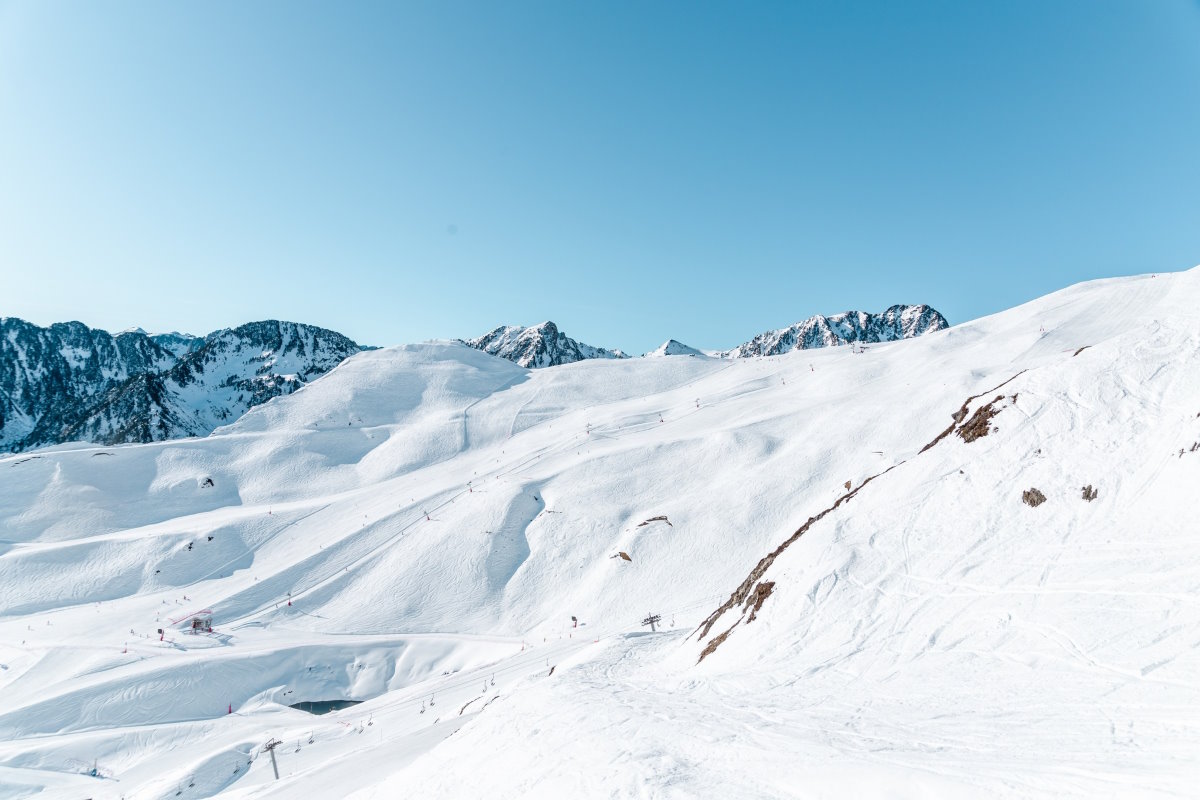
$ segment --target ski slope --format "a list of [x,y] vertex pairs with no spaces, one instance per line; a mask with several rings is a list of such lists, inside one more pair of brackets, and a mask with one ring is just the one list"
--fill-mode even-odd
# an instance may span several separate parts
[[[1199,550],[1190,493],[1200,480],[1200,270],[1079,284],[1007,312],[911,340],[735,361],[693,356],[588,361],[532,371],[457,343],[437,342],[360,353],[292,395],[272,400],[205,438],[109,448],[71,444],[0,459],[0,797],[769,797],[1190,796],[1200,781]],[[953,428],[992,402],[984,436],[966,442]],[[361,700],[324,716],[288,708],[299,701]],[[183,632],[199,610],[212,610],[213,634]],[[1020,500],[1033,487],[1048,499],[1035,508]],[[663,620],[654,634],[640,624],[652,612]],[[279,781],[263,746],[274,738]]]

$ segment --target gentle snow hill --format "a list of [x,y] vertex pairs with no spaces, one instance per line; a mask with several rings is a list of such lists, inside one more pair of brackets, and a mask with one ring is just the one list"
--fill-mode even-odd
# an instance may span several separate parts
[[[207,438],[127,446],[63,448],[0,458],[0,797],[498,797],[1185,796],[1197,782],[1200,553],[1183,505],[1200,474],[1200,271],[1082,284],[992,317],[858,353],[834,347],[756,359],[658,358],[585,361],[532,371],[458,343],[439,342],[360,353],[290,395],[273,398]],[[287,708],[295,702],[348,699],[364,703],[323,717]],[[968,442],[954,432],[998,396],[984,436]],[[200,609],[212,610],[215,634],[181,633]],[[762,561],[810,519],[835,506],[765,566]],[[276,782],[262,744],[281,738]],[[1021,492],[1038,487],[1048,499],[1035,509],[1021,503]],[[662,615],[660,634],[641,627],[647,613]],[[954,429],[927,449],[970,398]]]
[[[45,329],[15,318],[0,318],[0,451],[18,452],[75,441],[113,444],[156,441],[206,435],[219,425],[231,423],[249,408],[297,388],[354,353],[378,348],[358,345],[335,332],[296,323],[265,321],[214,332],[202,337],[177,332],[150,334],[141,328],[130,328],[114,336],[76,322],[55,324]],[[833,317],[815,317],[782,330],[768,332],[729,352],[705,352],[710,356],[746,357],[777,354],[787,350],[907,338],[946,327],[941,315],[926,306],[893,306],[879,316],[850,311]],[[590,346],[566,336],[550,321],[531,327],[503,326],[465,344],[526,367],[541,368],[592,359],[627,358],[623,352]],[[702,353],[672,340],[648,356]]]

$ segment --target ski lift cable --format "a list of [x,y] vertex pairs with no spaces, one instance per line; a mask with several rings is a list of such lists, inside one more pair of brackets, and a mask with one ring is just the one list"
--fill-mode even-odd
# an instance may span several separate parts
[[[459,680],[451,683],[438,685],[433,691],[437,693],[445,693],[470,686],[481,680],[483,675],[502,676],[528,669],[545,658],[545,651],[537,647],[533,647],[526,651],[526,655],[517,655],[473,669]],[[562,646],[562,656],[571,654],[595,642],[586,641],[590,638],[607,638],[619,632],[628,632],[625,625],[613,625],[594,633],[590,631],[575,644]],[[413,707],[424,702],[428,688],[422,687],[421,693],[415,697],[400,698],[373,706],[371,712],[378,711],[401,709],[407,706]],[[698,600],[690,604],[661,612],[662,615],[671,616],[716,602],[727,595],[722,593]],[[540,674],[539,670],[532,674]]]
[[[294,601],[316,589],[325,585],[331,580],[344,574],[350,570],[359,568],[363,563],[373,557],[382,549],[394,543],[427,518],[423,513],[414,517],[381,542],[372,547],[349,563],[339,562],[331,571],[307,586],[291,592],[290,599]],[[228,624],[235,622],[245,622],[273,609],[272,606],[279,601],[272,600],[247,613],[233,619]],[[460,490],[436,506],[432,506],[433,513],[447,506],[455,499],[467,493],[465,490]],[[355,535],[351,534],[338,542],[339,545]]]
[[[474,669],[457,681],[432,687],[417,685],[421,692],[415,696],[386,701],[372,707],[370,713],[372,719],[375,712],[388,712],[424,706],[427,692],[446,694],[473,685],[480,680],[487,681],[490,675],[493,687],[496,676],[510,676],[514,673],[525,672],[527,676],[538,675],[543,671],[540,666],[535,670],[530,669],[547,658],[546,649],[533,647],[523,655],[518,655]],[[705,597],[683,606],[663,611],[662,616],[674,616],[682,612],[707,605],[725,597],[725,592]],[[588,642],[586,636],[572,644],[554,648],[550,656],[569,657],[594,642]],[[619,632],[628,632],[625,625],[612,625],[594,633],[594,639],[607,638]],[[314,730],[309,730],[309,744],[315,741]],[[593,635],[592,631],[588,631],[589,636]]]

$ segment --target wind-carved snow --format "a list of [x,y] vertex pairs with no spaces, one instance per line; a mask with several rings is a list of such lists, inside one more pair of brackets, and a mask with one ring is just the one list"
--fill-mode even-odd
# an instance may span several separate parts
[[[1199,553],[1187,503],[1200,476],[1200,271],[1085,283],[992,317],[858,352],[838,346],[763,358],[592,359],[534,371],[452,341],[357,353],[298,391],[257,406],[206,438],[117,447],[73,446],[0,457],[0,794],[58,797],[772,797],[1189,796],[1200,744]],[[320,718],[289,708],[296,701],[363,700]],[[748,591],[699,632],[763,561],[818,514],[752,581]],[[182,633],[199,610],[213,611],[213,635]],[[1034,487],[1048,499],[1034,509],[1020,499]],[[276,738],[277,782],[264,744]],[[716,635],[725,640],[697,663]]]

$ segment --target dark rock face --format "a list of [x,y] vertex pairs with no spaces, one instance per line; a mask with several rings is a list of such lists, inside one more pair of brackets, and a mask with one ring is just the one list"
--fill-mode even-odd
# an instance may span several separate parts
[[290,322],[264,321],[212,333],[204,338],[180,334],[148,335],[138,330],[113,335],[76,322],[55,324],[45,329],[15,318],[1,318],[0,323],[0,451],[16,451],[69,441],[90,441],[105,444],[154,441],[205,434],[275,396],[290,393],[360,350],[354,342],[332,331]]
[[149,338],[176,358],[181,358],[203,346],[206,338],[185,333],[171,332],[170,333],[150,334]]
[[[112,388],[96,403],[84,409],[72,423],[60,431],[60,441],[89,441],[107,444],[134,442],[148,442],[199,434],[188,425],[188,419],[178,417],[161,373],[144,373],[134,376]],[[53,430],[39,431],[40,438],[47,439],[53,434]]]
[[514,362],[526,368],[537,368],[577,362],[582,360],[598,358],[627,358],[621,351],[594,347],[574,340],[562,333],[553,322],[548,321],[532,327],[512,326],[501,326],[478,338],[463,341],[469,346]]
[[17,318],[2,318],[0,322],[0,450],[23,450],[25,439],[39,444],[61,441],[50,432],[63,430],[76,422],[83,409],[115,385],[134,375],[166,369],[175,361],[170,354],[142,333],[124,333],[114,336],[104,331],[91,329],[79,322],[57,323],[44,329]]
[[876,343],[910,338],[950,327],[941,313],[926,305],[893,305],[880,314],[851,311],[829,317],[818,315],[783,329],[766,332],[721,355],[734,358],[775,355],[794,350],[833,346],[851,343]]

